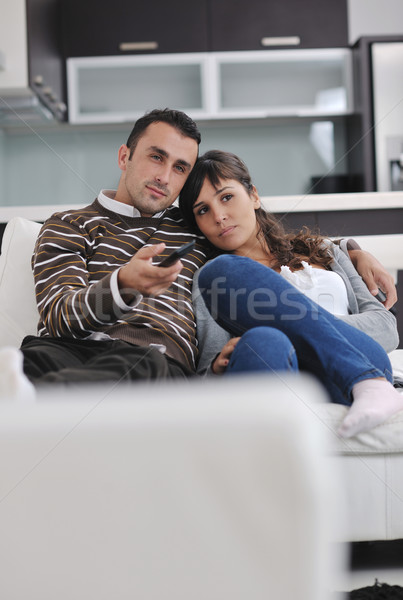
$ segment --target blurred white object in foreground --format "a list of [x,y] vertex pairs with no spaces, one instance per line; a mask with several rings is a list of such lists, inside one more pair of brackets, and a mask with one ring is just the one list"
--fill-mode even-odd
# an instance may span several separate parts
[[336,466],[330,472],[327,460],[329,430],[312,410],[312,403],[327,401],[322,388],[312,380],[300,375],[287,377],[270,376],[126,386],[83,387],[66,392],[52,387],[32,406],[0,404],[0,562],[2,569],[0,592],[1,598],[55,600],[123,599],[160,600],[268,600],[325,600],[331,597],[331,574],[343,567],[342,545],[334,546],[332,527],[341,525],[344,519],[343,484]]

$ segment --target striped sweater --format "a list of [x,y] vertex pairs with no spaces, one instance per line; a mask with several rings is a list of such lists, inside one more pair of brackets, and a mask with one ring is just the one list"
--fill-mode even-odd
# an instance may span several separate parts
[[194,370],[197,355],[194,317],[191,297],[193,274],[205,263],[205,255],[197,239],[195,249],[181,260],[184,266],[177,279],[167,291],[156,297],[145,297],[134,307],[118,304],[111,288],[111,276],[115,270],[126,263],[142,246],[165,242],[165,253],[154,259],[155,263],[195,236],[186,229],[177,208],[170,208],[159,218],[122,216],[105,208],[96,200],[91,205],[83,209],[56,213],[43,225],[36,244],[33,260],[36,296],[40,317],[37,333],[41,336],[84,338],[96,333],[104,333],[111,337],[139,345],[160,344],[165,345],[167,355],[177,360],[188,368]]

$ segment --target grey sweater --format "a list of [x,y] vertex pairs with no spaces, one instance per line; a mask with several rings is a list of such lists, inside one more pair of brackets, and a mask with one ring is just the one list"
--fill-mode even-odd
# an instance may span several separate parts
[[[370,292],[348,257],[337,245],[329,243],[329,249],[335,257],[330,268],[341,276],[346,286],[349,306],[349,315],[337,317],[368,334],[383,347],[387,353],[397,348],[399,342],[396,319]],[[211,364],[215,357],[232,336],[214,321],[209,312],[200,293],[197,272],[194,277],[193,284],[193,304],[195,312],[197,327],[197,335],[199,347],[199,355],[197,372],[201,375],[212,373]]]

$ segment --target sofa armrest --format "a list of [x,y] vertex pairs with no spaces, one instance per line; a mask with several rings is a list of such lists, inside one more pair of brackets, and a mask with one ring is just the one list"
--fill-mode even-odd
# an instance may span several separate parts
[[41,228],[41,224],[19,217],[15,217],[9,221],[5,229],[2,241],[0,261],[0,346],[20,346],[22,339],[27,335],[36,334],[39,317],[35,299],[34,282],[31,266],[31,259],[36,239]]

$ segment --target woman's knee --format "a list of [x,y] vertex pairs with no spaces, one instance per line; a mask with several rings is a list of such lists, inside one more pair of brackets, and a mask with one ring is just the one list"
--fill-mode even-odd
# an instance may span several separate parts
[[288,355],[293,348],[291,341],[282,331],[271,327],[262,326],[252,328],[243,334],[239,343],[247,345],[251,348],[260,349],[266,349],[269,351],[275,351]]
[[298,365],[294,347],[287,336],[282,332],[276,329],[269,327],[257,327],[249,330],[243,334],[234,351],[232,359],[233,362],[242,363],[250,370],[298,370]]
[[232,263],[231,261],[234,257],[230,255],[221,255],[207,263],[202,267],[199,273],[199,278],[198,280],[201,291],[205,291],[206,289],[210,289],[213,285],[217,285],[226,281],[226,273],[228,273],[232,267]]

